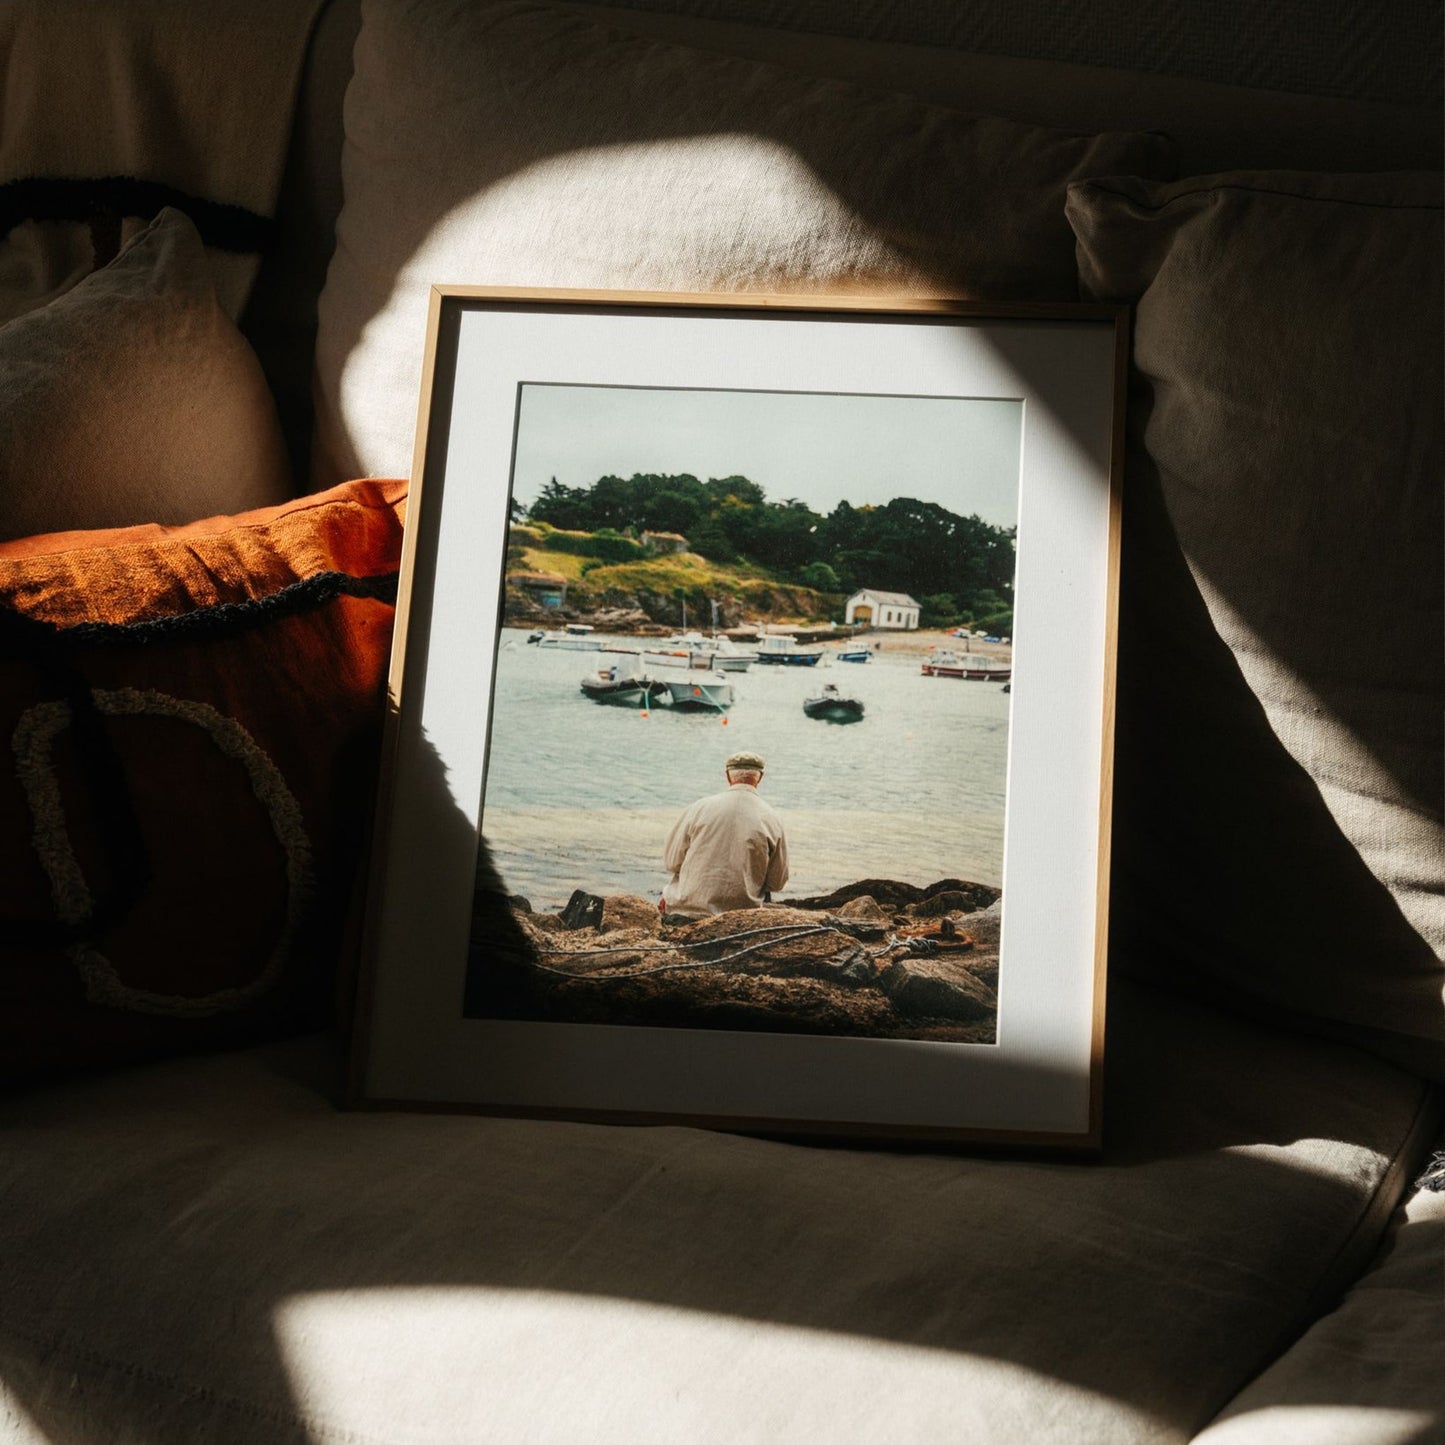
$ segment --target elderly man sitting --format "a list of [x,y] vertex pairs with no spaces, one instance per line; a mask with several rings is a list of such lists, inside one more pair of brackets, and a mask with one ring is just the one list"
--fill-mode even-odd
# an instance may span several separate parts
[[758,907],[787,882],[788,874],[786,843],[781,818],[757,792],[764,770],[764,758],[753,752],[738,752],[725,761],[728,788],[690,804],[673,828],[666,843],[665,864],[672,876],[663,893],[665,916],[670,919],[702,917],[730,910]]

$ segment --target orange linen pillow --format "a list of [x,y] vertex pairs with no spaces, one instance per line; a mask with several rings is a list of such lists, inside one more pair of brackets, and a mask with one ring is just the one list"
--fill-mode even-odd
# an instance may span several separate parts
[[0,545],[0,735],[0,1075],[15,1078],[128,1062],[182,1050],[243,1042],[319,1026],[329,1018],[348,907],[366,848],[385,693],[406,487],[401,481],[359,481],[277,507],[185,525],[55,534]]

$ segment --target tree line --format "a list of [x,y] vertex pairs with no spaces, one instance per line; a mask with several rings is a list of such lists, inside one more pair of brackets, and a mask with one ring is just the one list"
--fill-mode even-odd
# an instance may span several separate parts
[[551,478],[524,516],[560,529],[638,537],[644,530],[685,534],[691,550],[718,564],[753,563],[776,576],[823,592],[849,594],[863,587],[909,593],[923,605],[925,626],[968,621],[1011,632],[1016,531],[908,497],[856,507],[844,500],[824,516],[795,498],[769,501],[762,487],[741,475],[703,480],[693,475],[635,474],[629,478],[606,475],[589,487],[568,487]]

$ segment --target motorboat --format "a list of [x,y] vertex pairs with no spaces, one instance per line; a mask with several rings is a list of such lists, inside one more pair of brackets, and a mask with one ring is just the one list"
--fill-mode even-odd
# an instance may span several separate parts
[[650,666],[677,666],[695,669],[731,672],[745,672],[756,659],[756,654],[738,649],[730,639],[721,636],[705,637],[700,632],[690,631],[666,639],[654,647],[642,649],[643,660]]
[[863,719],[864,703],[859,699],[843,694],[835,684],[825,684],[820,695],[804,700],[803,709],[807,717],[838,723],[854,722]]
[[717,650],[699,634],[691,633],[672,637],[641,649],[642,660],[647,666],[707,671],[713,670]]
[[727,672],[745,672],[758,659],[756,651],[748,651],[740,648],[728,637],[715,633],[707,639],[701,639],[699,634],[689,633],[686,638],[700,642],[714,653],[713,669]]
[[542,649],[554,649],[580,651],[598,651],[598,643],[589,635],[592,628],[575,625],[564,632],[544,630],[537,630],[528,636],[527,642]]
[[956,678],[966,680],[1010,682],[1012,669],[1010,660],[972,652],[959,653],[949,650],[939,650],[922,662],[921,671],[924,676]]
[[644,673],[620,663],[602,664],[581,679],[580,689],[588,697],[597,702],[614,705],[645,707],[661,686]]
[[757,650],[757,661],[761,664],[800,666],[814,666],[823,655],[823,648],[815,646],[801,645],[793,635],[769,634],[760,638]]
[[687,710],[723,711],[732,705],[734,698],[734,686],[720,673],[708,671],[689,671],[676,678],[669,677],[658,681],[672,707]]
[[834,654],[835,659],[841,662],[856,663],[867,663],[873,660],[873,652],[869,647],[861,646],[843,647]]

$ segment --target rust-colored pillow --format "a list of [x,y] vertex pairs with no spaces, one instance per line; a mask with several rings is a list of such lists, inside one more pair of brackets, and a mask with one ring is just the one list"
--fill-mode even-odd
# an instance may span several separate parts
[[382,718],[406,488],[400,481],[360,481],[278,507],[188,525],[55,534],[0,544],[0,1019],[0,1076],[18,1078],[132,1061],[180,1050],[236,1043],[322,1025],[330,1012],[349,903],[365,851]]

